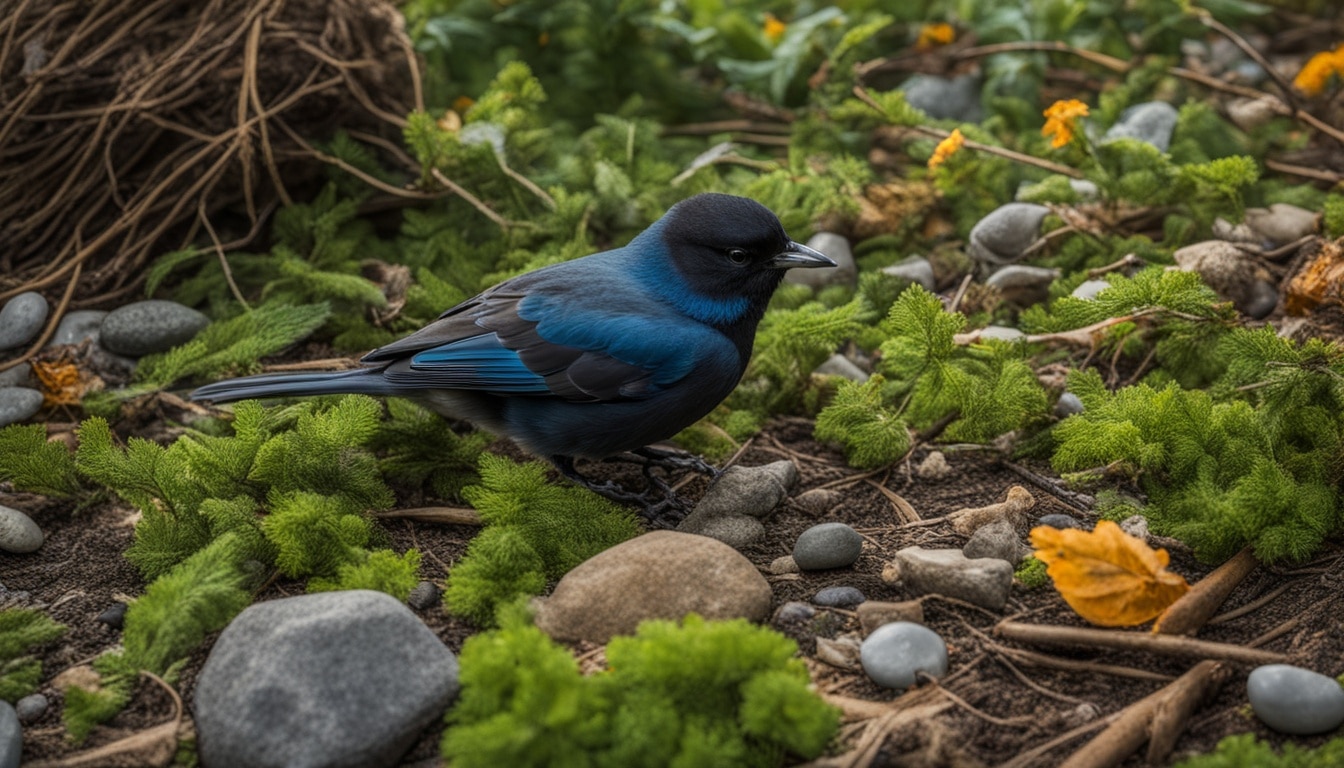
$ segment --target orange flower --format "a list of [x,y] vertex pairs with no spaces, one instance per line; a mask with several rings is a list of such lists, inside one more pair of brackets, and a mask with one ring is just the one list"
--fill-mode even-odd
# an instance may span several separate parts
[[944,23],[925,24],[921,27],[916,44],[916,49],[928,49],[949,44],[955,40],[955,30],[950,24]]
[[1295,77],[1293,82],[1294,86],[1308,96],[1316,96],[1324,91],[1332,75],[1344,78],[1344,44],[1332,51],[1320,52],[1310,58]]
[[771,13],[765,13],[765,22],[762,30],[765,37],[773,43],[778,43],[787,29],[787,24],[779,19]]
[[1044,111],[1044,115],[1047,119],[1041,131],[1042,136],[1052,137],[1052,148],[1059,148],[1068,144],[1072,139],[1077,129],[1076,118],[1088,116],[1089,112],[1087,105],[1077,100],[1061,100],[1056,102]]
[[964,137],[959,129],[955,129],[937,145],[932,156],[928,162],[928,167],[931,171],[943,163],[953,154],[957,152],[964,144]]

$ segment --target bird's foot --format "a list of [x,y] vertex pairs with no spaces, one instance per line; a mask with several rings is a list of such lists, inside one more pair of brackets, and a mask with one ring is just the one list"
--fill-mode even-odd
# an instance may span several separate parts
[[650,484],[643,492],[634,492],[613,481],[594,481],[577,472],[572,458],[565,456],[553,456],[550,460],[567,479],[601,496],[617,503],[635,507],[641,516],[646,519],[651,527],[664,528],[674,528],[689,512],[689,504],[678,496],[665,481],[653,474],[649,466],[645,466],[644,473]]
[[713,481],[723,474],[723,470],[718,469],[700,456],[683,452],[646,446],[632,451],[632,453],[643,458],[647,467],[654,466],[672,470],[687,470],[706,475]]

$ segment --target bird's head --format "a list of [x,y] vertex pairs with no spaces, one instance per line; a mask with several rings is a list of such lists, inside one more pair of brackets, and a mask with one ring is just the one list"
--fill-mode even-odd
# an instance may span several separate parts
[[788,268],[835,267],[836,262],[819,252],[789,239],[776,215],[752,199],[716,193],[703,193],[674,205],[646,234],[659,239],[673,274],[661,275],[664,287],[687,294],[676,301],[687,314],[714,325],[728,325],[752,316],[757,320]]

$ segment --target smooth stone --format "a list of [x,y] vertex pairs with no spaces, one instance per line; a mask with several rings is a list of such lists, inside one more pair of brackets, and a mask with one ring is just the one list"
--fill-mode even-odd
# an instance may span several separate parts
[[936,288],[935,274],[932,265],[928,259],[922,257],[914,256],[879,270],[888,275],[907,280],[920,285],[930,292],[934,292]]
[[1103,135],[1102,143],[1124,138],[1131,138],[1151,144],[1162,152],[1168,150],[1178,116],[1177,109],[1167,102],[1154,101],[1134,105],[1123,111],[1119,120]]
[[119,630],[123,628],[125,616],[128,606],[122,602],[115,602],[97,616],[95,620],[100,623],[105,624],[114,629]]
[[756,466],[735,465],[727,469],[711,484],[693,510],[678,526],[678,530],[687,533],[702,533],[705,525],[714,518],[747,515],[757,517],[767,515],[780,505],[787,497],[790,489],[798,482],[797,468],[789,460],[780,460],[766,465]]
[[1251,295],[1243,311],[1249,317],[1253,319],[1262,319],[1274,311],[1278,304],[1279,298],[1279,292],[1273,285],[1264,280],[1256,280],[1252,286]]
[[1262,237],[1244,222],[1234,225],[1218,216],[1211,227],[1211,233],[1215,239],[1257,246],[1261,244]]
[[1094,182],[1083,179],[1070,179],[1068,183],[1072,189],[1079,197],[1081,201],[1093,201],[1099,199],[1100,193],[1098,186]]
[[921,600],[891,602],[867,600],[855,608],[864,636],[869,635],[881,626],[898,621],[911,622],[921,624],[925,623]]
[[765,526],[758,518],[744,515],[726,515],[708,519],[695,533],[699,535],[715,539],[738,550],[745,548],[763,539],[766,533]]
[[773,575],[781,575],[801,572],[798,566],[792,555],[786,555],[775,558],[766,569]]
[[1020,539],[1013,524],[1004,518],[978,528],[963,547],[962,551],[966,558],[973,560],[980,558],[994,558],[1005,561],[1015,568],[1030,551]]
[[92,340],[95,344],[99,337],[101,325],[109,312],[98,310],[77,310],[65,314],[59,322],[51,340],[47,344],[48,348],[61,345],[77,345],[87,340]]
[[1012,586],[1013,567],[1004,560],[984,558],[969,559],[958,549],[926,549],[912,545],[897,552],[895,558],[902,582],[916,595],[938,594],[966,601],[991,610],[1003,610]]
[[33,693],[19,699],[14,705],[19,721],[24,724],[30,724],[41,718],[49,708],[49,701],[46,696],[40,693]]
[[428,724],[439,718],[458,691],[458,665],[455,656],[407,606],[383,592],[355,590],[309,594],[257,603],[244,610],[222,632],[205,663],[195,686],[194,711],[201,764],[234,768],[388,767],[397,765]]
[[1064,418],[1082,413],[1085,408],[1084,404],[1076,394],[1066,391],[1060,396],[1055,405],[1054,410],[1055,415],[1060,418]]
[[968,255],[979,261],[998,264],[1016,260],[1038,238],[1041,225],[1049,210],[1046,206],[1030,203],[1014,202],[1003,205],[991,212],[974,225],[969,236]]
[[1075,288],[1070,294],[1072,297],[1084,300],[1094,300],[1101,291],[1108,289],[1111,285],[1108,281],[1102,280],[1087,280]]
[[417,610],[428,610],[438,605],[442,594],[438,586],[428,581],[421,581],[410,592],[407,599],[408,605]]
[[966,74],[950,78],[935,75],[915,74],[906,80],[900,87],[908,104],[920,110],[932,118],[954,120],[959,122],[978,123],[985,117],[981,100],[982,80],[978,75]]
[[19,718],[13,706],[6,701],[0,699],[0,768],[19,768],[22,754],[23,739]]
[[1240,129],[1247,132],[1254,131],[1279,116],[1279,103],[1277,99],[1266,97],[1264,98],[1242,98],[1234,99],[1226,103],[1225,107],[1229,120]]
[[814,370],[818,374],[836,376],[860,383],[866,382],[869,378],[869,374],[847,357],[838,353],[833,355]]
[[1042,515],[1037,521],[1037,525],[1051,527],[1058,529],[1071,529],[1086,530],[1087,528],[1084,523],[1069,515],[1060,513]]
[[867,599],[862,591],[852,586],[835,586],[821,589],[814,595],[812,602],[822,606],[847,608],[859,605]]
[[806,242],[807,246],[819,251],[837,262],[836,268],[822,269],[789,269],[785,275],[785,282],[793,284],[806,285],[815,289],[831,285],[842,285],[853,287],[857,284],[857,268],[849,240],[842,235],[829,232],[817,232]]
[[13,296],[0,310],[0,350],[8,350],[29,344],[41,331],[49,313],[49,304],[41,294],[29,291]]
[[1236,307],[1244,312],[1254,301],[1256,290],[1255,283],[1263,279],[1262,270],[1254,257],[1242,251],[1234,244],[1220,240],[1209,240],[1186,246],[1175,251],[1173,257],[1180,269],[1198,273],[1203,281],[1221,297],[1234,303]]
[[771,623],[775,625],[789,625],[810,622],[816,615],[817,611],[812,605],[798,601],[789,601],[781,605],[776,611],[772,619]]
[[1258,667],[1249,674],[1247,682],[1247,694],[1254,712],[1266,725],[1282,733],[1298,735],[1311,735],[1333,731],[1344,722],[1344,690],[1336,679],[1313,671],[1286,664],[1272,664]]
[[44,535],[38,525],[27,515],[20,511],[0,504],[0,551],[18,554],[31,553],[40,548],[44,541]]
[[1010,303],[1022,306],[1028,306],[1048,300],[1050,285],[1061,275],[1059,270],[1026,265],[1012,264],[998,269],[985,280],[986,285],[996,288],[1004,300]]
[[1121,530],[1125,533],[1146,542],[1149,536],[1149,527],[1147,519],[1144,515],[1137,514],[1126,518],[1119,523]]
[[37,389],[37,383],[32,374],[32,367],[27,364],[20,364],[0,372],[0,389],[15,387]]
[[979,338],[983,340],[988,339],[1011,342],[1018,341],[1026,337],[1025,333],[1016,328],[993,325],[980,329]]
[[935,481],[940,480],[951,474],[952,470],[944,454],[940,451],[935,450],[930,452],[920,463],[916,468],[915,473],[921,480]]
[[36,414],[41,408],[44,402],[44,396],[39,390],[22,387],[2,387],[0,391],[0,427],[26,420]]
[[800,494],[792,501],[807,512],[815,516],[824,514],[832,510],[844,500],[843,495],[833,489],[823,488],[814,488]]
[[692,611],[709,620],[743,618],[757,622],[769,615],[772,592],[762,573],[747,559],[731,547],[712,538],[675,531],[660,530],[647,533],[612,547],[580,564],[562,578],[550,596],[537,602],[536,625],[556,640],[606,643],[612,636],[633,633],[640,622],[650,619],[679,620]]
[[921,624],[899,621],[880,626],[863,641],[860,652],[862,666],[866,674],[875,682],[885,687],[903,690],[918,683],[917,674],[922,672],[936,678],[942,678],[948,672],[948,654],[946,644],[939,635]]
[[146,300],[126,305],[112,311],[104,318],[100,328],[100,344],[110,352],[136,357],[163,352],[189,341],[210,323],[209,319],[199,311],[175,302],[163,300]]
[[830,522],[812,526],[799,535],[795,543],[792,554],[800,569],[804,571],[823,570],[848,567],[856,562],[861,552],[863,540],[862,536],[850,526],[840,522]]
[[1315,232],[1317,227],[1318,213],[1289,204],[1275,203],[1267,208],[1250,208],[1245,210],[1245,223],[1273,245],[1279,246],[1291,243]]

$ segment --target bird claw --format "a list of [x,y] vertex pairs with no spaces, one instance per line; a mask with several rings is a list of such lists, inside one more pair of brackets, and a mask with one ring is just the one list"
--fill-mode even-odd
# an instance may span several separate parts
[[706,475],[715,480],[724,473],[700,456],[692,454],[646,446],[631,452],[645,459],[645,467],[656,466],[671,470],[687,470]]
[[673,528],[691,511],[688,502],[676,495],[671,486],[652,472],[652,464],[645,464],[643,473],[649,481],[649,487],[641,492],[633,492],[612,480],[600,481],[591,480],[578,473],[571,457],[555,456],[550,460],[564,476],[573,482],[603,497],[620,504],[636,507],[639,513],[653,528]]

